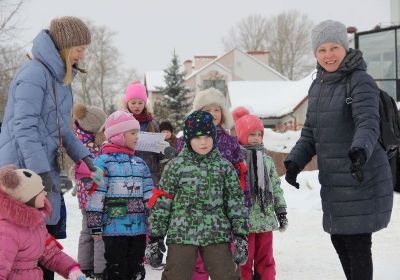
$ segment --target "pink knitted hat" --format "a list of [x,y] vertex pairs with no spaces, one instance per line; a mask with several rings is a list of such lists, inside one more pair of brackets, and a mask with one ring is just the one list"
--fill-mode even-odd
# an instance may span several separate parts
[[125,99],[125,103],[127,104],[130,100],[135,98],[140,99],[144,101],[144,103],[147,103],[147,98],[146,87],[142,84],[138,82],[136,82],[129,85],[128,86],[126,90]]
[[257,130],[261,130],[262,136],[263,138],[264,134],[264,127],[262,122],[257,116],[250,114],[246,108],[241,106],[233,110],[232,114],[235,122],[235,126],[236,134],[240,144],[244,145],[248,145],[248,137],[253,131]]
[[116,111],[110,115],[106,121],[105,125],[105,129],[104,133],[107,140],[111,143],[124,147],[124,132],[135,129],[140,130],[140,125],[138,121],[134,118],[132,114],[126,111]]

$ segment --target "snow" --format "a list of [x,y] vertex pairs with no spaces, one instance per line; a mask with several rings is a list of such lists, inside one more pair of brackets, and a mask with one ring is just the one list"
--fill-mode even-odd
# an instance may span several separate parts
[[300,137],[301,130],[297,131],[288,131],[284,133],[280,133],[276,132],[269,128],[265,128],[264,131],[264,136],[263,140],[264,146],[267,150],[282,153],[289,153],[291,150],[295,145],[297,141]]
[[293,112],[293,110],[308,94],[308,90],[312,82],[312,77],[313,73],[298,81],[232,81],[228,83],[229,98],[231,104],[231,108],[235,108],[239,106],[251,107],[254,111],[252,113],[261,118],[274,117],[280,117]]
[[[299,191],[291,186],[281,177],[283,189],[288,206],[288,214],[289,226],[285,233],[274,232],[274,252],[277,274],[276,279],[283,280],[291,280],[296,279],[303,280],[316,280],[320,279],[329,280],[345,279],[339,260],[331,243],[329,234],[325,233],[322,228],[322,213],[319,193],[320,187],[318,180],[318,171],[306,171],[299,174],[298,179],[300,186]],[[400,227],[400,196],[395,194],[392,218],[388,228],[373,234],[373,241],[372,250],[374,265],[374,279],[396,280],[400,279],[399,257],[400,247],[399,237]],[[64,247],[65,252],[76,258],[79,234],[81,225],[81,214],[78,208],[77,198],[66,192],[65,199],[68,213],[67,228],[68,238],[60,241]],[[161,279],[161,271],[154,270],[146,265],[147,274],[145,279],[150,280]],[[63,279],[58,275],[55,279]]]

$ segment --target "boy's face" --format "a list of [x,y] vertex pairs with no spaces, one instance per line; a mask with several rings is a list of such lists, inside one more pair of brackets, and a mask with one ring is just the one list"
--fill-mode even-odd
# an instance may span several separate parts
[[161,132],[161,133],[165,133],[166,134],[166,138],[165,139],[167,140],[171,138],[171,132],[168,130],[164,130],[162,131]]
[[198,136],[191,139],[190,144],[193,150],[194,151],[199,154],[201,155],[205,155],[209,153],[212,150],[213,146],[213,138],[210,136],[203,135],[205,136]]
[[139,130],[135,129],[131,130],[130,130],[124,133],[124,143],[125,147],[130,148],[130,149],[134,150],[135,147],[137,143],[138,139],[138,134]]
[[261,130],[256,130],[252,132],[251,132],[248,137],[248,144],[251,145],[257,145],[262,144],[263,137]]

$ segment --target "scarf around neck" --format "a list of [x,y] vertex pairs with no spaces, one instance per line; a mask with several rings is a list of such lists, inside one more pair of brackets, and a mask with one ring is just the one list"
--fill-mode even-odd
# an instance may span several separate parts
[[139,121],[140,124],[147,123],[153,120],[153,118],[151,114],[152,113],[148,113],[148,118],[145,113],[142,113],[138,114],[133,114],[134,118],[138,121]]
[[109,143],[105,144],[104,144],[102,148],[102,154],[117,153],[121,153],[125,154],[134,155],[134,150],[124,147]]
[[261,143],[260,145],[246,145],[242,146],[242,151],[245,156],[245,159],[248,170],[249,176],[249,180],[253,199],[260,207],[263,213],[266,214],[267,207],[273,203],[273,191],[271,182],[269,177],[269,173],[263,159],[264,151],[264,147]]

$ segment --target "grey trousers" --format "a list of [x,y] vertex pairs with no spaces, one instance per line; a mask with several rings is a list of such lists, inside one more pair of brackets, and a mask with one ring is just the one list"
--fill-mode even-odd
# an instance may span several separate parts
[[198,251],[199,251],[204,263],[204,269],[210,276],[212,280],[236,280],[240,279],[240,269],[233,261],[230,243],[221,243],[217,244],[213,244],[206,246],[183,245],[171,244],[168,245],[168,249],[165,269],[162,274],[162,280],[174,280],[178,279],[183,280],[191,280],[195,266]]
[[87,225],[86,215],[86,211],[82,210],[82,229],[80,233],[79,241],[78,246],[78,260],[83,270],[94,270],[94,273],[103,273],[104,269],[105,269],[106,263],[104,256],[105,249],[104,248],[104,244],[103,240],[94,240],[90,234]]

